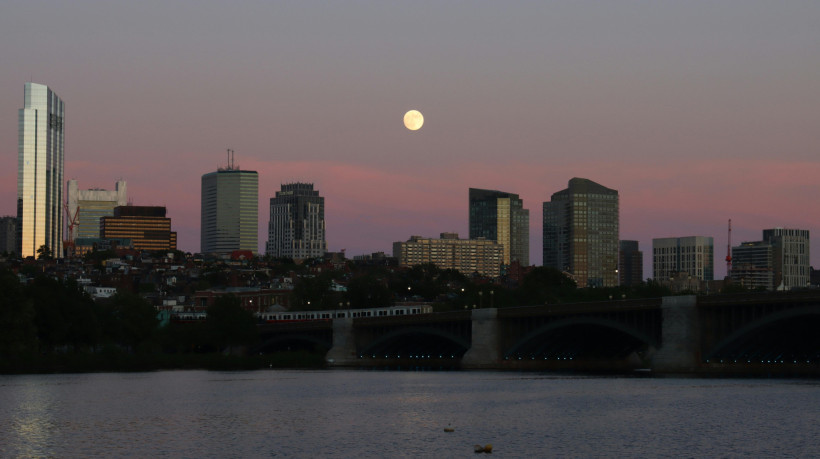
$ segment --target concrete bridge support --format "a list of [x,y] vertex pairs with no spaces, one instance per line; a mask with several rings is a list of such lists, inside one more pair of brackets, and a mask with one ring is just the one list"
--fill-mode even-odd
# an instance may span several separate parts
[[501,361],[501,355],[499,343],[499,323],[497,319],[497,308],[489,308],[487,309],[478,309],[472,310],[472,332],[471,347],[464,355],[461,362],[461,368],[499,368]]
[[700,364],[700,329],[696,295],[688,296],[671,296],[663,297],[661,306],[662,314],[662,332],[661,347],[654,355],[652,361],[652,369],[659,372],[672,373],[685,373],[697,371]]
[[333,321],[333,343],[332,347],[327,353],[325,358],[327,363],[332,366],[345,366],[357,364],[355,337],[353,331],[353,318],[335,318]]

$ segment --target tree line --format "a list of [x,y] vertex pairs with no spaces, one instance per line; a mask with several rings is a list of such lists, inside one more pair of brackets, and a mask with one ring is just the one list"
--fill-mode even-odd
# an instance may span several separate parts
[[160,327],[158,312],[148,301],[134,293],[120,291],[108,299],[95,301],[73,280],[59,280],[43,275],[37,276],[29,284],[23,284],[11,270],[3,269],[0,274],[0,361],[13,368],[14,363],[51,355],[90,354],[154,354],[229,353],[237,347],[253,344],[258,337],[253,315],[242,309],[237,297],[227,296],[219,299],[208,309],[207,320],[193,324],[176,324]]

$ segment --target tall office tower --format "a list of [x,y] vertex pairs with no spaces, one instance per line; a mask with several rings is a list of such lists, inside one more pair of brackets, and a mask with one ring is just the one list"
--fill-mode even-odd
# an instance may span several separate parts
[[579,287],[610,287],[618,285],[619,224],[619,198],[617,190],[610,189],[585,178],[572,178],[568,184],[568,188],[554,193],[549,201],[543,203],[543,265],[571,273]]
[[628,240],[620,240],[619,263],[618,273],[620,285],[627,286],[639,285],[643,280],[643,253],[639,249],[639,245],[638,241]]
[[714,279],[714,249],[712,237],[696,236],[691,237],[669,238],[659,238],[653,239],[653,278],[658,279],[665,279],[685,273],[701,281],[710,281]]
[[469,239],[483,238],[487,240],[494,241],[503,246],[504,252],[502,263],[509,266],[513,261],[517,261],[523,266],[529,266],[529,210],[523,208],[523,202],[517,194],[503,192],[499,191],[469,188]]
[[63,203],[64,141],[64,103],[48,86],[27,82],[24,89],[24,107],[18,111],[18,184],[16,253],[22,257],[37,256],[37,250],[43,245],[47,246],[54,257],[62,257]]
[[16,234],[17,218],[10,216],[0,217],[0,253],[8,253],[15,252],[16,248]]
[[67,200],[68,218],[75,221],[77,225],[73,233],[74,241],[78,238],[100,238],[100,218],[107,216],[114,216],[114,207],[127,205],[127,186],[125,181],[117,181],[113,191],[96,188],[84,190],[80,190],[76,180],[69,180],[67,187]]
[[266,253],[274,257],[284,257],[296,259],[304,259],[324,256],[327,249],[327,244],[325,236],[324,198],[319,195],[319,191],[313,189],[313,184],[306,183],[281,184],[281,191],[276,192],[276,197],[270,199],[270,217]]
[[234,167],[231,161],[228,167],[203,175],[201,182],[201,253],[228,253],[238,250],[257,252],[259,247],[258,232],[258,175],[256,171],[244,171]]
[[483,276],[492,277],[497,277],[501,274],[500,270],[503,256],[503,247],[497,242],[481,238],[475,239],[459,239],[457,233],[441,233],[440,239],[426,238],[419,236],[413,236],[406,242],[393,242],[393,256],[398,260],[399,266],[410,267],[431,262],[441,269],[454,269],[468,276],[476,272]]
[[100,218],[100,237],[106,239],[131,239],[134,249],[141,250],[157,251],[164,250],[175,250],[177,246],[177,233],[171,230],[171,219],[166,217],[166,208],[161,206],[119,206],[114,209],[114,215]]

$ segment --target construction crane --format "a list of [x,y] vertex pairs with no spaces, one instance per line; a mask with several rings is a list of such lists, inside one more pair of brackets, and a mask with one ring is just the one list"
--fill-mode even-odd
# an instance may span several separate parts
[[79,223],[78,221],[79,205],[72,216],[68,207],[68,203],[64,203],[64,208],[68,225],[68,236],[66,240],[63,240],[63,246],[66,252],[66,256],[69,258],[73,258],[75,251],[75,237],[74,230],[78,227]]
[[732,235],[731,218],[728,221],[728,231],[727,252],[726,259],[727,267],[726,274],[727,278],[731,278],[732,261],[731,250],[731,233]]

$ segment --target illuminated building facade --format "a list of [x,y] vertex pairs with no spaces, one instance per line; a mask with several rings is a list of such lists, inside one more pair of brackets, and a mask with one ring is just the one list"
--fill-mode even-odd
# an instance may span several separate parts
[[664,280],[675,277],[681,274],[685,274],[700,281],[710,281],[714,279],[714,249],[712,237],[696,236],[685,237],[659,238],[653,239],[653,277],[657,280]]
[[245,171],[228,167],[203,175],[201,182],[201,253],[228,253],[239,250],[258,252],[258,175],[256,171]]
[[271,256],[298,259],[321,257],[327,252],[327,243],[325,237],[324,199],[311,183],[293,183],[281,185],[281,191],[276,192],[276,197],[270,199],[270,215],[266,253]]
[[482,238],[496,242],[502,246],[504,251],[502,263],[508,266],[514,261],[518,261],[522,266],[529,266],[529,210],[523,208],[523,202],[517,194],[498,191],[469,188],[469,239],[476,239]]
[[574,178],[569,181],[568,188],[552,194],[550,201],[543,203],[543,265],[567,272],[573,276],[579,287],[612,287],[618,285],[619,241],[619,198],[617,190],[610,189],[585,178]]
[[47,246],[54,257],[62,257],[63,206],[64,136],[64,102],[47,86],[27,81],[24,88],[24,107],[18,111],[18,167],[16,252],[22,257],[37,256],[37,250],[43,245]]
[[167,208],[159,206],[119,206],[114,209],[114,216],[102,217],[100,221],[100,236],[105,239],[131,239],[134,249],[151,251],[170,250],[175,250],[177,246],[177,234],[171,230],[171,219],[165,217]]
[[808,288],[810,281],[810,238],[808,230],[781,228],[763,229],[763,240],[754,242],[744,242],[740,246],[732,248],[732,265],[731,280],[747,288],[764,288],[768,290],[789,290],[797,288]]
[[466,275],[477,273],[483,276],[494,278],[500,276],[503,262],[504,250],[502,245],[494,241],[481,238],[477,239],[459,239],[457,233],[441,233],[440,239],[426,238],[419,236],[412,236],[407,242],[393,242],[393,256],[398,260],[399,266],[411,267],[417,265],[428,263],[434,264],[441,269],[454,269]]
[[114,209],[118,206],[125,206],[127,202],[127,186],[125,181],[116,181],[114,191],[95,188],[96,189],[80,190],[76,180],[69,180],[67,187],[67,205],[70,219],[76,218],[77,226],[73,232],[74,241],[78,238],[100,238],[100,218],[114,215]]

